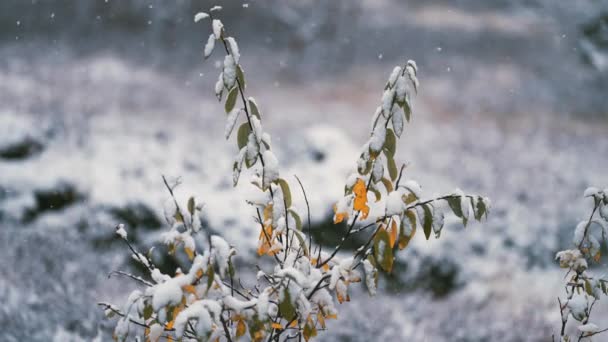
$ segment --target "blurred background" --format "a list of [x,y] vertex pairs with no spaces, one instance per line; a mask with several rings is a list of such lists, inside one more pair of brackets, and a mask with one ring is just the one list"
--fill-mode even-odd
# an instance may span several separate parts
[[[3,0],[0,4],[0,301],[1,341],[110,341],[113,322],[103,318],[98,301],[122,303],[135,284],[106,275],[116,269],[139,273],[124,244],[114,236],[114,225],[123,222],[137,247],[144,251],[155,244],[164,228],[163,207],[167,197],[160,175],[181,180],[178,197],[198,196],[207,203],[204,224],[240,249],[240,268],[244,275],[252,268],[257,232],[241,188],[231,188],[231,164],[237,147],[223,138],[225,112],[212,93],[223,57],[218,52],[203,62],[202,51],[210,31],[208,23],[193,23],[193,15],[214,5],[224,6],[219,16],[239,43],[250,95],[257,98],[282,166],[283,176],[293,183],[295,173],[301,178],[311,202],[315,242],[332,244],[343,228],[331,225],[331,205],[341,196],[345,177],[354,165],[391,68],[413,58],[418,64],[421,89],[415,102],[413,118],[400,142],[397,157],[408,164],[407,176],[420,182],[427,198],[459,188],[490,197],[494,205],[488,221],[463,229],[457,220],[449,220],[440,240],[419,237],[399,257],[394,275],[381,280],[383,291],[374,299],[358,288],[350,303],[339,305],[340,315],[319,338],[324,341],[408,340],[413,341],[548,341],[560,325],[556,296],[562,294],[563,273],[553,260],[556,251],[569,247],[575,223],[589,214],[590,204],[581,195],[587,186],[608,187],[608,1],[497,0],[493,1],[306,0],[198,1],[174,0]],[[180,259],[167,259],[156,253],[157,262],[168,270],[180,265]],[[595,314],[599,322],[608,320],[608,304],[599,302]],[[294,199],[302,211],[306,209],[301,194]],[[596,272],[606,273],[603,261]]]

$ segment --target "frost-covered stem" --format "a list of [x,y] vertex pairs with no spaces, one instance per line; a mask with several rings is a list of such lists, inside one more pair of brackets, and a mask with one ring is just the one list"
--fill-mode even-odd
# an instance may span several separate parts
[[474,199],[475,196],[469,195],[462,196],[456,195],[445,195],[447,196],[443,196],[428,200],[420,202],[416,202],[415,204],[410,205],[406,207],[405,211],[424,205],[429,204],[436,201],[452,199],[457,199],[461,197],[465,197],[470,199]]
[[397,180],[395,184],[395,188],[398,188],[400,182],[403,174],[403,172],[406,166],[405,162],[401,167],[400,170]]
[[222,324],[225,334],[226,337],[229,342],[232,342],[232,339],[229,331],[227,325],[227,323],[222,314],[220,314],[220,320]]
[[562,338],[565,334],[565,330],[568,318],[567,314],[564,318],[564,313],[565,305],[562,305],[560,298],[558,297],[557,299],[560,310],[560,314],[562,323],[560,335]]
[[112,278],[110,277],[114,274],[125,276],[128,277],[145,285],[149,287],[153,286],[154,285],[140,277],[130,274],[126,272],[120,271],[113,271],[108,274],[108,278]]
[[143,258],[142,260],[142,255],[135,250],[126,238],[121,239],[125,242],[131,251],[138,259],[148,270],[151,274],[153,270],[151,266],[149,265],[152,265],[151,261],[146,257],[144,255],[145,261]]
[[[594,198],[594,207],[585,227],[583,237],[587,236],[588,230],[592,222],[593,217],[599,207],[600,203],[600,201],[599,201]],[[578,243],[580,244],[576,247],[580,250],[581,250],[584,239],[584,238]]]
[[[165,176],[163,174],[162,177],[164,184],[170,195],[176,207],[176,209],[179,214],[183,218],[185,217],[182,212],[178,202],[177,201],[175,197],[173,189],[180,184],[178,183],[172,187],[169,185],[167,180]],[[186,224],[186,222],[183,223]]]
[[310,256],[311,252],[312,243],[311,224],[311,220],[310,207],[306,192],[302,183],[297,175],[294,175],[299,184],[303,194],[307,208],[308,228],[309,242],[308,249],[308,253]]
[[[588,338],[601,333],[606,332],[608,331],[608,328],[604,328],[606,329],[603,329],[593,333],[589,333],[586,335],[582,337],[584,338]],[[579,340],[580,342],[580,339]]]
[[[594,306],[597,301],[597,299],[594,299],[590,306],[589,305],[588,313],[587,317],[582,321],[583,326],[584,325],[588,323],[591,315],[592,310]],[[580,341],[584,338],[588,337],[590,336],[583,336],[586,334],[583,332],[581,332],[579,336],[578,341]]]
[[[125,314],[116,309],[111,305],[110,305],[106,303],[100,302],[96,304],[99,306],[103,306],[106,310],[110,310],[115,314],[121,317],[127,317]],[[135,320],[130,317],[128,317],[129,321],[130,322],[141,327],[146,328],[150,328],[150,326],[144,323]],[[188,337],[189,338],[197,338],[189,331],[185,331],[184,336]],[[175,331],[175,329],[171,329],[163,328],[165,332],[171,332]],[[166,338],[171,337],[169,336],[162,336]]]

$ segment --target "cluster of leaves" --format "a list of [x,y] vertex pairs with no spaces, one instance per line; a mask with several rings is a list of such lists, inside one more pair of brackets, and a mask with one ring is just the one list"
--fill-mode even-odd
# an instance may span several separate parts
[[[606,332],[608,328],[602,329],[590,321],[592,311],[597,301],[608,294],[608,280],[593,275],[588,269],[590,262],[599,263],[601,259],[600,240],[606,241],[608,234],[608,189],[601,190],[592,187],[585,190],[584,197],[593,198],[593,208],[589,218],[580,222],[575,228],[573,242],[574,248],[558,252],[555,259],[559,261],[560,267],[568,269],[566,276],[565,293],[565,298],[558,298],[561,319],[560,342],[570,342],[577,338],[578,341]],[[571,316],[577,322],[578,336],[573,338],[567,334],[566,326]]]
[[[143,330],[146,341],[171,340],[188,340],[231,341],[247,335],[253,341],[282,341],[293,338],[309,340],[326,327],[326,319],[336,319],[338,313],[333,298],[341,303],[349,300],[348,285],[364,280],[372,296],[376,292],[379,270],[391,272],[396,251],[406,248],[418,228],[422,229],[427,239],[434,233],[438,238],[442,229],[444,212],[449,209],[466,224],[473,218],[480,220],[488,213],[489,199],[465,194],[458,190],[449,195],[429,200],[421,200],[421,188],[415,181],[406,179],[403,165],[399,172],[394,159],[398,139],[403,133],[405,122],[410,120],[412,112],[412,96],[419,90],[416,62],[409,61],[402,67],[396,67],[389,77],[379,106],[373,119],[371,137],[364,147],[354,172],[348,179],[344,195],[335,206],[335,222],[348,221],[349,229],[331,253],[323,252],[320,246],[313,252],[310,236],[303,231],[301,215],[293,204],[289,182],[280,176],[277,159],[273,153],[270,135],[263,130],[261,110],[254,98],[245,96],[246,83],[236,40],[228,35],[221,21],[212,16],[220,7],[214,7],[209,13],[197,13],[195,21],[210,19],[212,31],[204,49],[204,56],[209,58],[218,44],[225,53],[223,67],[215,87],[215,94],[227,113],[225,135],[228,140],[239,122],[236,137],[238,151],[233,166],[233,179],[235,187],[244,170],[250,175],[250,183],[258,190],[248,201],[256,211],[259,236],[257,252],[274,260],[274,268],[267,270],[259,269],[256,286],[247,287],[238,279],[232,259],[237,252],[223,239],[207,232],[206,239],[195,239],[203,231],[199,217],[202,206],[195,198],[189,198],[183,211],[173,192],[175,186],[165,182],[173,203],[165,213],[171,229],[161,237],[171,253],[182,250],[191,262],[188,272],[179,270],[173,276],[162,273],[147,256],[136,251],[129,242],[126,232],[120,225],[117,232],[129,246],[135,258],[147,268],[150,280],[119,272],[141,283],[146,289],[133,291],[122,308],[101,302],[109,316],[120,316],[114,334],[115,340],[126,340],[128,336]],[[368,229],[373,231],[368,241],[351,256],[339,256],[343,243],[354,234]]]

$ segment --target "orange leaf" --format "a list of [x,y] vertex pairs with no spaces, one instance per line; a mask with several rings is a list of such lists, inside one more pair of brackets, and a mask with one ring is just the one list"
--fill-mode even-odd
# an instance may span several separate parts
[[369,206],[367,206],[367,187],[362,179],[358,179],[353,188],[353,191],[355,195],[354,204],[353,209],[361,212],[361,219],[366,219],[369,213]]
[[179,305],[181,306],[178,306],[173,309],[173,313],[172,315],[173,319],[169,322],[166,325],[166,330],[170,330],[173,329],[176,317],[182,311],[183,307],[183,305]]
[[264,227],[264,228],[260,233],[258,247],[257,252],[259,256],[266,254],[273,255],[277,252],[273,252],[273,254],[270,254],[270,249],[271,251],[272,244],[270,240],[272,236],[273,230],[271,225],[268,225]]
[[243,320],[238,320],[236,332],[236,337],[238,338],[244,335],[246,331],[246,326]]
[[334,204],[333,208],[335,213],[334,220],[334,224],[340,223],[341,222],[345,219],[348,218],[348,213],[344,212],[337,212],[337,206]]
[[391,248],[393,248],[397,239],[398,231],[398,229],[397,224],[395,219],[392,219],[391,230],[389,238],[389,240]]
[[277,329],[281,329],[284,327],[279,323],[275,322],[274,321],[271,325],[272,328]]
[[598,252],[597,253],[593,258],[595,262],[599,263],[601,258],[601,254],[602,253]]
[[185,291],[185,292],[190,293],[196,296],[197,294],[195,286],[191,285],[186,285],[181,288]]

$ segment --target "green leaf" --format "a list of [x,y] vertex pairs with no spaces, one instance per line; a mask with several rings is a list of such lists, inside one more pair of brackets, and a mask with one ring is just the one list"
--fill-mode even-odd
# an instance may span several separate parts
[[167,322],[173,321],[174,318],[173,315],[175,307],[176,306],[170,305],[169,304],[166,308],[166,318]]
[[195,201],[194,197],[190,197],[187,204],[188,210],[191,215],[194,215],[195,209]]
[[207,271],[207,287],[206,292],[208,292],[210,290],[214,280],[215,273],[214,269],[210,264]]
[[387,155],[387,165],[389,173],[389,175],[392,181],[394,181],[397,179],[398,175],[398,170],[395,162],[393,158],[393,157]]
[[394,157],[396,150],[396,142],[397,140],[395,134],[393,130],[389,128],[388,130],[387,128],[385,142],[383,146],[383,150],[386,156],[391,158],[395,158]]
[[279,308],[281,316],[288,321],[290,321],[296,317],[296,311],[291,301],[290,292],[286,289],[284,291],[284,297],[283,301],[279,304]]
[[424,213],[423,228],[426,239],[429,240],[431,234],[433,221],[433,217],[432,210],[429,204],[426,204],[422,206]]
[[391,181],[384,177],[381,180],[384,185],[386,189],[387,194],[393,191],[393,186]]
[[256,101],[251,98],[249,98],[248,101],[250,110],[252,115],[256,116],[260,121],[261,119],[261,114],[258,107]]
[[237,67],[237,79],[239,82],[242,88],[245,89],[246,85],[244,73],[240,64],[238,64]]
[[184,222],[184,218],[179,209],[176,209],[175,214],[174,212],[174,217],[177,222],[185,223]]
[[376,202],[380,201],[382,197],[382,195],[380,191],[376,188],[371,186],[369,190],[373,192],[376,198]]
[[588,295],[593,296],[593,290],[592,286],[589,281],[585,279],[584,286],[585,286],[585,290]]
[[464,216],[462,210],[462,201],[467,200],[466,197],[460,196],[451,196],[446,199],[446,202],[447,200],[449,206],[453,212],[457,217],[461,218],[464,226],[466,226],[468,222],[468,218]]
[[411,107],[408,100],[406,99],[403,103],[403,109],[407,122],[410,122],[411,114]]
[[472,204],[475,214],[475,219],[479,221],[481,220],[484,215],[485,215],[487,219],[487,208],[485,203],[482,197],[478,197],[476,205],[476,209],[473,205],[473,202]]
[[229,275],[231,278],[235,276],[236,271],[233,262],[232,264],[231,256],[228,261],[228,267]]
[[281,188],[283,195],[285,203],[285,208],[290,208],[292,205],[292,201],[291,192],[288,184],[286,180],[279,178],[277,181]]
[[246,146],[248,143],[248,137],[250,133],[250,127],[248,123],[244,123],[239,127],[237,135],[237,141],[239,149],[239,150]]
[[299,215],[292,209],[288,209],[289,214],[293,217],[295,222],[296,222],[296,226],[297,230],[301,231],[302,229],[302,221]]
[[238,87],[234,86],[230,91],[226,99],[225,105],[225,109],[226,113],[229,113],[234,109],[239,91]]
[[392,269],[393,265],[393,251],[390,245],[390,237],[388,233],[385,229],[379,229],[374,239],[374,256],[376,260],[384,271],[390,273]]
[[153,307],[150,305],[148,305],[144,307],[143,314],[144,320],[148,320],[152,315],[153,313]]

